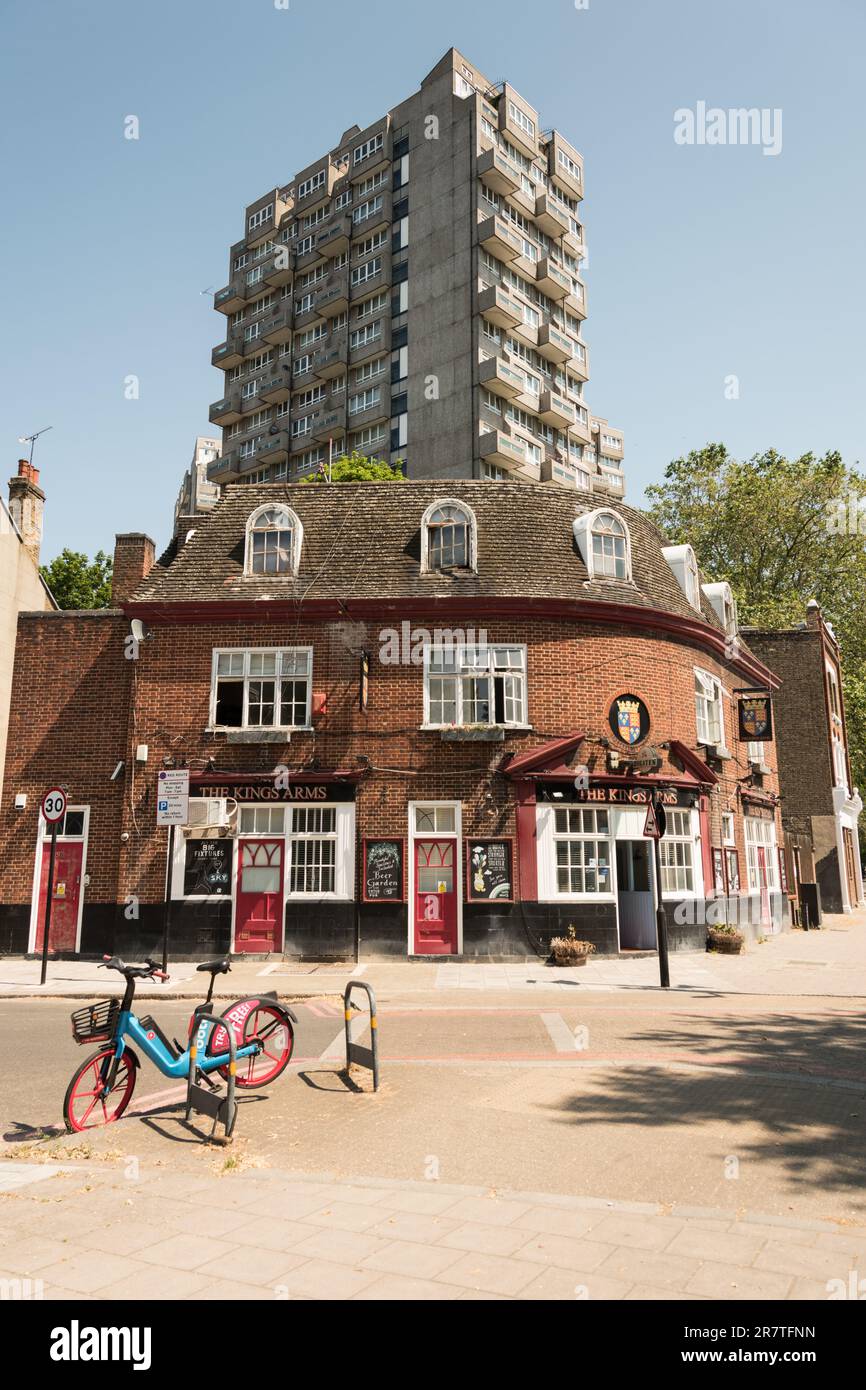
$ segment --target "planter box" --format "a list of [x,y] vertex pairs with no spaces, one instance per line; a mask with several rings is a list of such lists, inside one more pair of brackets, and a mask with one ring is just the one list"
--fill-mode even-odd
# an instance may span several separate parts
[[709,932],[707,938],[707,948],[725,954],[740,954],[744,946],[744,937],[739,934],[717,933]]
[[441,734],[442,741],[467,741],[500,742],[504,741],[505,731],[501,728],[484,728],[480,729],[466,728],[457,728],[453,729],[442,729]]

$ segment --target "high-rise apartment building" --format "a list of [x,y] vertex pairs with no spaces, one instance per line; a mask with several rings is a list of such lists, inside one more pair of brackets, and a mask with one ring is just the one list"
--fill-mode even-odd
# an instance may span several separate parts
[[290,182],[267,191],[246,209],[245,236],[230,249],[230,282],[215,295],[215,307],[228,317],[225,339],[213,352],[212,363],[226,372],[223,396],[210,409],[210,422],[223,428],[222,454],[207,469],[213,482],[295,479],[346,450],[404,463],[406,476],[541,480],[623,496],[622,434],[591,414],[584,394],[590,355],[582,333],[588,300],[579,270],[585,250],[580,206],[584,193],[583,158],[559,131],[542,129],[538,111],[506,82],[493,83],[453,48],[432,70],[416,93],[364,129],[353,127]]
[[198,515],[210,509],[219,498],[220,490],[218,484],[208,480],[208,469],[220,453],[220,440],[212,437],[196,437],[192,461],[184,476],[175,506],[175,522],[180,517],[186,517]]

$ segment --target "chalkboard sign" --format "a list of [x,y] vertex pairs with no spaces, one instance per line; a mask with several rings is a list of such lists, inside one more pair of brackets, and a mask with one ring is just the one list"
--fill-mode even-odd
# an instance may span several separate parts
[[467,843],[467,871],[466,880],[468,901],[485,901],[510,902],[514,900],[513,877],[513,842],[509,839],[470,839]]
[[231,895],[232,843],[231,839],[191,838],[186,843],[186,852],[184,872],[184,896],[209,895]]
[[405,898],[404,867],[404,841],[400,838],[364,838],[363,843],[363,871],[362,892],[363,902],[402,902]]

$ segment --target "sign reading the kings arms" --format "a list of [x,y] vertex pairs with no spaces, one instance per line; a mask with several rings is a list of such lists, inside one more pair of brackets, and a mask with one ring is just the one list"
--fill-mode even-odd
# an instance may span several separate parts
[[355,801],[355,789],[352,784],[335,782],[323,783],[290,783],[287,787],[269,782],[260,784],[252,783],[243,783],[235,785],[198,785],[192,794],[231,798],[241,803],[274,802],[318,802],[323,803]]

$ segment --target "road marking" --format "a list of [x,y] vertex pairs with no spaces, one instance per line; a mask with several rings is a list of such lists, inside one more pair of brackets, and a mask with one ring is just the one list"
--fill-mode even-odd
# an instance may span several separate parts
[[268,976],[280,969],[280,962],[268,964],[256,974],[259,977]]
[[559,1013],[542,1013],[540,1017],[546,1028],[558,1052],[572,1052],[577,1050],[577,1042],[574,1034]]

